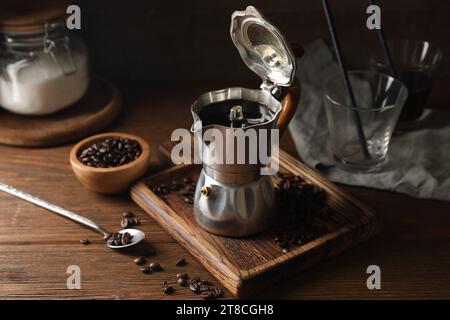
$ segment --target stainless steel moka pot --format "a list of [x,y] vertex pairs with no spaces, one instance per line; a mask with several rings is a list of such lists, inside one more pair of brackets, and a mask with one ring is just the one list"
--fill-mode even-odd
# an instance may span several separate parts
[[[237,11],[232,14],[230,33],[233,41],[246,65],[264,81],[258,90],[235,87],[206,93],[200,96],[191,107],[194,122],[192,126],[196,147],[196,151],[202,154],[203,167],[196,188],[194,202],[194,216],[200,226],[210,232],[223,236],[240,237],[258,233],[268,226],[274,217],[274,210],[275,195],[270,175],[261,175],[261,168],[268,165],[258,158],[256,162],[251,160],[250,154],[261,147],[260,143],[267,143],[266,148],[271,153],[271,129],[278,129],[280,137],[294,114],[300,98],[300,87],[294,79],[296,68],[295,57],[282,34],[253,7],[249,6],[245,11]],[[222,150],[218,150],[217,144],[206,141],[204,136],[211,128],[222,135]],[[257,143],[249,139],[239,140],[233,135],[226,134],[240,130],[245,133],[256,133]],[[239,142],[245,151],[245,162],[238,161]],[[233,149],[232,161],[215,161],[220,154],[223,160],[229,154]],[[265,140],[259,138],[259,133],[264,128],[268,134]]]

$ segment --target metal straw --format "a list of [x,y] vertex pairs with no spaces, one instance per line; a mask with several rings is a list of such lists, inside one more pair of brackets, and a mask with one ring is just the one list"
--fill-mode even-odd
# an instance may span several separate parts
[[347,91],[349,95],[351,104],[354,112],[354,116],[358,137],[359,138],[363,154],[366,159],[372,159],[368,150],[362,123],[357,110],[357,106],[356,102],[350,82],[340,46],[333,17],[329,5],[328,0],[321,0],[325,11],[329,29],[335,49],[340,69]]
[[[393,75],[396,76],[396,72],[394,66],[393,60],[386,40],[383,28],[379,28],[381,29],[377,29],[377,34],[378,38],[383,50],[384,56],[388,66],[391,70]],[[376,1],[372,0],[368,0],[371,5],[377,5]]]

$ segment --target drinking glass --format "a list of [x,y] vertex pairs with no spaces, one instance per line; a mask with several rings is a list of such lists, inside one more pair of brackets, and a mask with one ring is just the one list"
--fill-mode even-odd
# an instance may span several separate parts
[[409,94],[402,111],[400,115],[400,121],[413,121],[421,117],[426,106],[427,101],[431,91],[433,82],[438,72],[442,59],[442,51],[435,45],[427,41],[400,39],[396,40],[391,40],[387,42],[391,54],[394,70],[389,67],[384,56],[379,52],[373,52],[370,60],[371,68],[377,71],[391,75],[397,78],[406,85]]
[[[327,81],[324,102],[328,122],[331,151],[335,161],[345,169],[352,171],[364,171],[369,172],[378,170],[386,162],[389,143],[401,111],[407,97],[407,89],[400,81],[389,75],[373,71],[352,71],[348,72],[356,103],[356,108],[352,107],[349,96],[346,90],[342,76],[339,74],[332,77]],[[358,128],[359,124],[362,128],[362,135]],[[368,154],[363,152],[364,144]]]

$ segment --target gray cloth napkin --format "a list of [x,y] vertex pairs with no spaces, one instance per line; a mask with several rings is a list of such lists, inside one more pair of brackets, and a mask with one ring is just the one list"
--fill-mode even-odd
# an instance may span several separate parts
[[334,165],[329,147],[328,130],[325,110],[323,104],[324,84],[327,79],[339,71],[338,67],[333,58],[330,48],[322,40],[318,40],[305,47],[305,55],[298,62],[298,69],[297,73],[302,85],[302,97],[299,108],[290,124],[289,129],[293,137],[296,148],[300,156],[306,164],[319,170],[324,176],[333,181],[344,184],[376,188],[398,192],[421,198],[429,198],[450,201],[450,112],[442,110],[427,110],[425,114],[412,130],[393,134],[388,153],[389,161],[381,171],[374,173],[349,173]]

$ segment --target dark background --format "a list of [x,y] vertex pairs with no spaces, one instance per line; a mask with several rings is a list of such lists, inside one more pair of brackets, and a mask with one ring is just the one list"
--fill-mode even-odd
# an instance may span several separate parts
[[[80,0],[74,2],[81,6],[82,14],[82,34],[86,41],[90,50],[92,66],[96,72],[123,83],[138,81],[163,83],[174,82],[217,82],[237,85],[241,82],[258,79],[243,63],[229,36],[230,15],[234,10],[243,10],[248,5],[254,5],[285,34],[289,41],[304,43],[320,38],[329,39],[329,34],[320,0],[279,0],[275,1],[201,0],[178,1],[160,0],[147,1],[143,0],[112,1],[102,0]],[[428,40],[441,46],[444,52],[444,57],[448,57],[450,52],[449,32],[450,28],[450,0],[378,0],[382,12],[382,25],[388,37],[401,37]],[[369,49],[379,49],[375,32],[367,29],[366,24],[368,0],[335,0],[331,2],[347,60],[353,68],[363,67],[368,60]],[[450,102],[449,90],[435,90],[433,101],[438,104]],[[448,64],[444,61],[445,65],[437,86],[444,86],[449,80]]]

